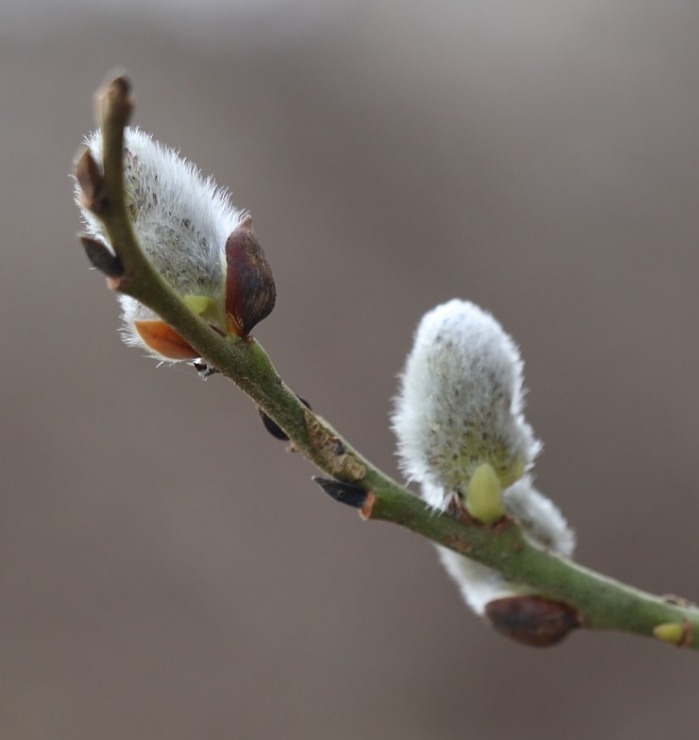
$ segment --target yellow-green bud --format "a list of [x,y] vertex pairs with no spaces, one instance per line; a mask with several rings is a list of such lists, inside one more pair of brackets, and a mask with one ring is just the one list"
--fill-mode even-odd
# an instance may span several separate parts
[[506,514],[502,494],[502,489],[500,480],[493,467],[487,463],[482,463],[473,471],[468,487],[466,501],[466,507],[470,515],[484,524],[490,525],[502,518]]
[[673,623],[672,622],[659,624],[653,629],[653,633],[656,638],[664,642],[677,646],[682,645],[686,639],[686,626],[681,623]]

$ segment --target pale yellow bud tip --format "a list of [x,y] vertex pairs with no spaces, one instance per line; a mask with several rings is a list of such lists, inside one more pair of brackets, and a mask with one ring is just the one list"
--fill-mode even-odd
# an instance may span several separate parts
[[653,633],[656,638],[667,643],[678,646],[684,643],[686,639],[686,628],[684,624],[680,623],[663,623],[658,625],[653,629]]
[[502,497],[502,487],[499,479],[493,467],[487,463],[483,463],[475,469],[470,479],[466,500],[466,507],[470,515],[484,524],[490,525],[502,518],[505,514],[505,509]]
[[201,295],[187,294],[183,299],[188,308],[194,313],[201,316],[211,307],[214,302],[212,298],[206,295]]

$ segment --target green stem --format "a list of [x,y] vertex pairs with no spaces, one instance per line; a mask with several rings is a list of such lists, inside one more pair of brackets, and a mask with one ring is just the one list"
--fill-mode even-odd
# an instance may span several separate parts
[[365,459],[323,419],[308,409],[282,380],[262,347],[253,338],[222,337],[191,311],[147,260],[134,234],[126,202],[123,178],[123,135],[133,107],[127,78],[117,76],[107,85],[99,103],[103,135],[105,203],[98,214],[124,267],[124,277],[110,282],[114,288],[134,297],[152,309],[192,346],[209,366],[214,367],[238,386],[285,431],[295,447],[335,480],[360,485],[368,494],[362,513],[368,519],[392,522],[498,570],[513,582],[526,584],[542,596],[574,606],[585,628],[615,630],[650,636],[660,623],[684,624],[684,644],[699,649],[699,609],[683,606],[641,591],[542,550],[528,543],[515,523],[507,518],[491,527],[437,513]]

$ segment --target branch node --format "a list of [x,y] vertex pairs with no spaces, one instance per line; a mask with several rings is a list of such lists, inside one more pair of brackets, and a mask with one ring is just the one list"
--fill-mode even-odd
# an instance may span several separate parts
[[331,432],[310,410],[305,410],[305,423],[308,435],[309,441],[319,460],[319,465],[336,477],[353,481],[361,481],[366,475],[366,467],[353,452],[347,450],[339,437]]

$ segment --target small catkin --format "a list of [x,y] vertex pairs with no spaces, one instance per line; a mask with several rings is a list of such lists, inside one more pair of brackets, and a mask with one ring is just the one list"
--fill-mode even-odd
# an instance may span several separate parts
[[[218,187],[211,178],[204,178],[195,166],[181,157],[176,151],[163,145],[138,128],[127,128],[125,132],[124,164],[126,196],[135,234],[148,258],[174,289],[211,325],[225,334],[228,328],[226,314],[226,242],[230,235],[243,221],[246,214],[232,206],[227,191]],[[123,334],[125,343],[145,348],[158,359],[170,362],[180,359],[175,353],[163,354],[153,347],[167,347],[162,335],[166,329],[158,328],[158,342],[145,343],[144,336],[151,335],[143,329],[159,319],[154,312],[129,296],[119,295],[124,323]],[[76,201],[80,207],[88,234],[111,247],[108,236],[99,218],[81,204],[79,187],[76,183]],[[97,163],[102,163],[102,135],[97,131],[86,138],[86,145]]]
[[472,474],[483,462],[491,465],[506,488],[530,468],[541,447],[523,416],[522,363],[516,345],[492,316],[471,302],[452,300],[428,312],[419,324],[412,349],[407,359],[392,419],[402,467],[408,478],[445,491],[445,500],[429,500],[430,504],[443,511],[454,497],[464,497]]
[[[490,314],[468,301],[452,300],[426,313],[419,325],[401,379],[392,419],[402,469],[410,479],[420,483],[423,501],[440,512],[455,506],[469,511],[468,492],[472,477],[486,505],[472,498],[471,509],[477,505],[486,513],[475,517],[486,524],[496,521],[502,511],[518,521],[526,538],[535,546],[569,558],[575,547],[575,536],[557,507],[534,487],[528,473],[541,447],[523,416],[522,361],[515,343]],[[472,610],[483,617],[487,604],[497,599],[533,593],[529,587],[508,581],[501,573],[444,547],[438,546],[439,557]],[[497,501],[498,481],[502,488],[502,504]]]

